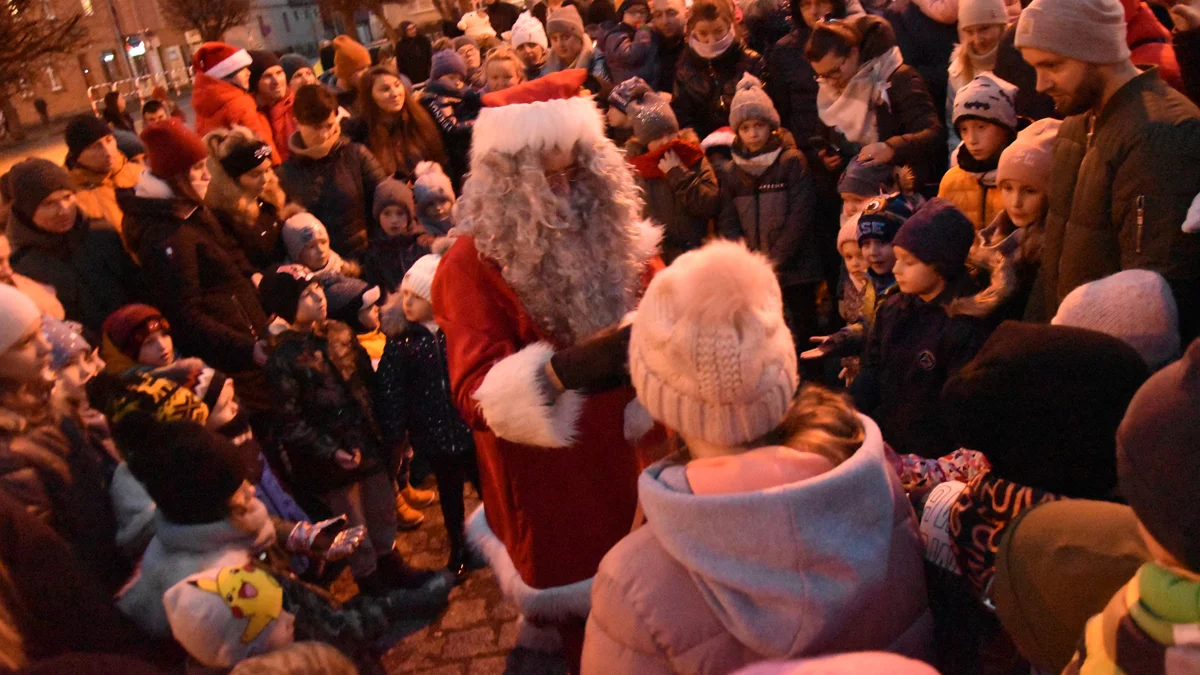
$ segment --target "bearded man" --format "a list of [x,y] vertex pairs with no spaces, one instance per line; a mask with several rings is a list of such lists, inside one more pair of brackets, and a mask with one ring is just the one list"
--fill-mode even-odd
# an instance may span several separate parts
[[628,331],[606,331],[634,309],[661,233],[639,221],[640,201],[626,161],[605,134],[602,116],[590,98],[577,96],[588,73],[572,69],[486,96],[475,127],[469,177],[457,206],[458,229],[463,233],[442,259],[432,286],[435,321],[445,333],[453,398],[475,434],[484,505],[468,526],[470,538],[484,550],[504,590],[529,622],[557,626],[569,658],[577,659],[590,600],[590,581],[605,553],[629,531],[636,506],[637,457],[625,433],[625,408],[634,398],[626,370]]
[[1025,317],[1029,320],[1049,321],[1065,296],[1079,285],[1128,269],[1147,269],[1160,273],[1169,283],[1178,306],[1183,345],[1200,333],[1200,236],[1180,230],[1200,186],[1200,109],[1161,79],[1157,67],[1142,71],[1132,63],[1126,40],[1125,14],[1121,0],[1036,0],[1021,13],[1014,42],[1024,58],[1037,72],[1037,90],[1053,99],[1057,110],[1065,116],[1055,143],[1047,195],[1050,208],[1046,217],[1042,266]]

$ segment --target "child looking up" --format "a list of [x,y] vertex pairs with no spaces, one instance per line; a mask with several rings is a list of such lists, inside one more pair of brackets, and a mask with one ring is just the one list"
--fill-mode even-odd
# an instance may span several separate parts
[[913,214],[897,232],[892,242],[896,261],[894,272],[899,293],[886,301],[879,309],[865,348],[861,374],[854,387],[856,406],[878,422],[886,440],[899,452],[937,458],[954,450],[937,402],[944,382],[975,355],[988,335],[981,321],[970,317],[952,316],[947,309],[951,301],[970,288],[965,263],[975,233],[965,215],[946,200],[933,199]]
[[420,221],[427,233],[435,237],[446,236],[453,225],[452,211],[456,201],[455,193],[450,180],[446,175],[439,164],[432,162],[422,162],[416,167],[413,193]]
[[1017,120],[1014,104],[1017,87],[990,73],[983,73],[975,78],[956,94],[954,108],[954,125],[963,140],[958,155],[958,165],[950,169],[941,180],[938,196],[950,201],[968,216],[976,230],[982,229],[1002,210],[1003,204],[997,185],[996,172],[1002,151],[1015,139]]
[[464,528],[465,516],[463,485],[469,479],[477,488],[479,483],[473,434],[461,418],[451,397],[446,355],[446,338],[433,319],[430,288],[440,257],[429,255],[420,259],[406,274],[401,289],[407,329],[399,339],[389,341],[379,366],[376,405],[385,442],[398,443],[407,435],[414,452],[424,457],[433,468],[437,480],[441,509],[450,545],[449,571],[461,578],[469,568],[479,564],[469,564]]
[[359,276],[361,271],[357,264],[343,260],[339,254],[331,248],[329,235],[324,225],[312,213],[302,212],[287,219],[284,225],[282,236],[288,252],[289,262],[303,266],[309,270],[317,281],[323,281],[332,277],[347,276]]
[[729,238],[744,239],[749,249],[767,255],[775,266],[793,336],[803,345],[813,334],[816,326],[816,289],[823,277],[812,213],[815,191],[804,157],[796,148],[784,146],[780,132],[780,118],[773,104],[762,88],[762,83],[752,75],[746,73],[738,84],[729,115],[730,125],[737,135],[733,148],[733,164],[722,185],[722,205],[718,225],[721,234]]
[[378,227],[363,258],[363,277],[368,283],[378,286],[388,295],[397,292],[407,270],[421,257],[428,254],[433,239],[418,222],[412,191],[407,184],[393,177],[381,182],[376,189],[373,208]]
[[483,68],[486,79],[486,92],[490,93],[504,90],[521,83],[525,80],[525,72],[524,63],[514,50],[505,44],[493,49],[489,52]]

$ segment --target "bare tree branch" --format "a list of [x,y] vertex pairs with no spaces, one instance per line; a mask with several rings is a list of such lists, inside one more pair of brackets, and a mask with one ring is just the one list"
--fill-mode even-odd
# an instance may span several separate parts
[[159,0],[166,21],[179,30],[197,30],[204,41],[220,41],[227,30],[246,24],[250,19],[254,4],[253,0]]
[[31,0],[9,0],[6,7],[0,13],[0,95],[6,96],[14,94],[23,81],[32,81],[39,70],[86,47],[89,41],[81,12],[67,17],[50,19],[43,16],[40,5]]
[[376,15],[383,27],[388,40],[392,42],[398,41],[399,35],[395,28],[388,19],[384,11],[382,0],[319,0],[318,5],[320,13],[323,19],[328,20],[337,17],[342,19],[350,36],[357,39],[354,33],[354,13],[360,9],[366,10]]

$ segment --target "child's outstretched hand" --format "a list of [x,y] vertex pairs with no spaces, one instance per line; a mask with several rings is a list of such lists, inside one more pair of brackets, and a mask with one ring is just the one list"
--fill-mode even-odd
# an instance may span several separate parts
[[834,336],[814,336],[810,338],[810,342],[819,345],[814,348],[801,353],[800,358],[804,360],[813,360],[823,358],[833,351],[834,345],[831,339]]
[[664,174],[668,173],[672,168],[684,166],[678,155],[673,149],[665,153],[660,160],[658,167]]
[[362,455],[361,450],[355,448],[352,453],[340,449],[335,452],[334,458],[340,467],[347,470],[352,470],[358,467],[362,460]]

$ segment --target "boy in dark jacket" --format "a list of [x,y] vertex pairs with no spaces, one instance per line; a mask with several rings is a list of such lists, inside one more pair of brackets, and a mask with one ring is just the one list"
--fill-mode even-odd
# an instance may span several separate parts
[[947,307],[954,299],[974,291],[964,265],[974,237],[974,227],[964,214],[947,201],[936,198],[928,202],[902,225],[892,241],[896,258],[894,271],[899,292],[880,307],[863,356],[863,370],[854,388],[856,406],[879,422],[884,438],[896,451],[934,458],[942,456],[955,449],[936,401],[946,380],[974,356],[988,336],[983,322],[972,317],[951,315]]
[[626,145],[635,176],[644,194],[643,216],[663,225],[664,233],[662,246],[664,263],[669,264],[681,254],[699,247],[708,233],[708,224],[717,215],[720,205],[720,188],[716,174],[705,156],[695,132],[690,129],[681,130],[670,106],[670,95],[650,92],[628,106],[635,139]]
[[814,333],[817,318],[816,289],[823,277],[812,213],[815,192],[804,156],[793,147],[785,147],[780,131],[780,118],[758,79],[747,73],[738,85],[730,112],[730,124],[737,136],[733,146],[733,163],[722,181],[722,205],[718,226],[722,235],[731,238],[743,238],[750,250],[767,254],[776,268],[792,333],[799,346],[805,344]]
[[372,212],[378,227],[372,233],[370,245],[363,259],[363,277],[368,283],[378,286],[387,294],[397,292],[407,270],[420,258],[429,253],[432,239],[419,223],[411,189],[405,182],[392,178],[381,182],[376,189]]
[[427,254],[406,272],[401,288],[405,316],[409,323],[406,332],[397,340],[389,341],[379,365],[376,405],[386,443],[402,443],[406,433],[414,451],[423,455],[433,467],[439,489],[441,509],[451,548],[448,570],[460,577],[467,571],[469,563],[464,531],[463,484],[469,479],[478,491],[479,482],[473,435],[461,418],[451,397],[446,354],[446,337],[433,319],[430,288],[440,257]]
[[394,486],[387,469],[372,408],[373,371],[365,351],[358,344],[351,329],[338,321],[327,321],[325,292],[305,268],[289,264],[264,277],[259,289],[265,309],[274,317],[270,328],[276,343],[267,366],[267,379],[278,399],[278,423],[274,436],[290,464],[295,488],[321,498],[334,513],[346,513],[349,526],[365,525],[368,537],[349,559],[359,588],[372,595],[404,580],[406,567],[394,550],[397,522]]
[[430,78],[421,94],[420,99],[440,128],[449,164],[450,175],[455,185],[460,185],[468,168],[468,156],[475,119],[481,106],[479,95],[466,84],[467,66],[463,58],[453,51],[445,50],[434,53]]

